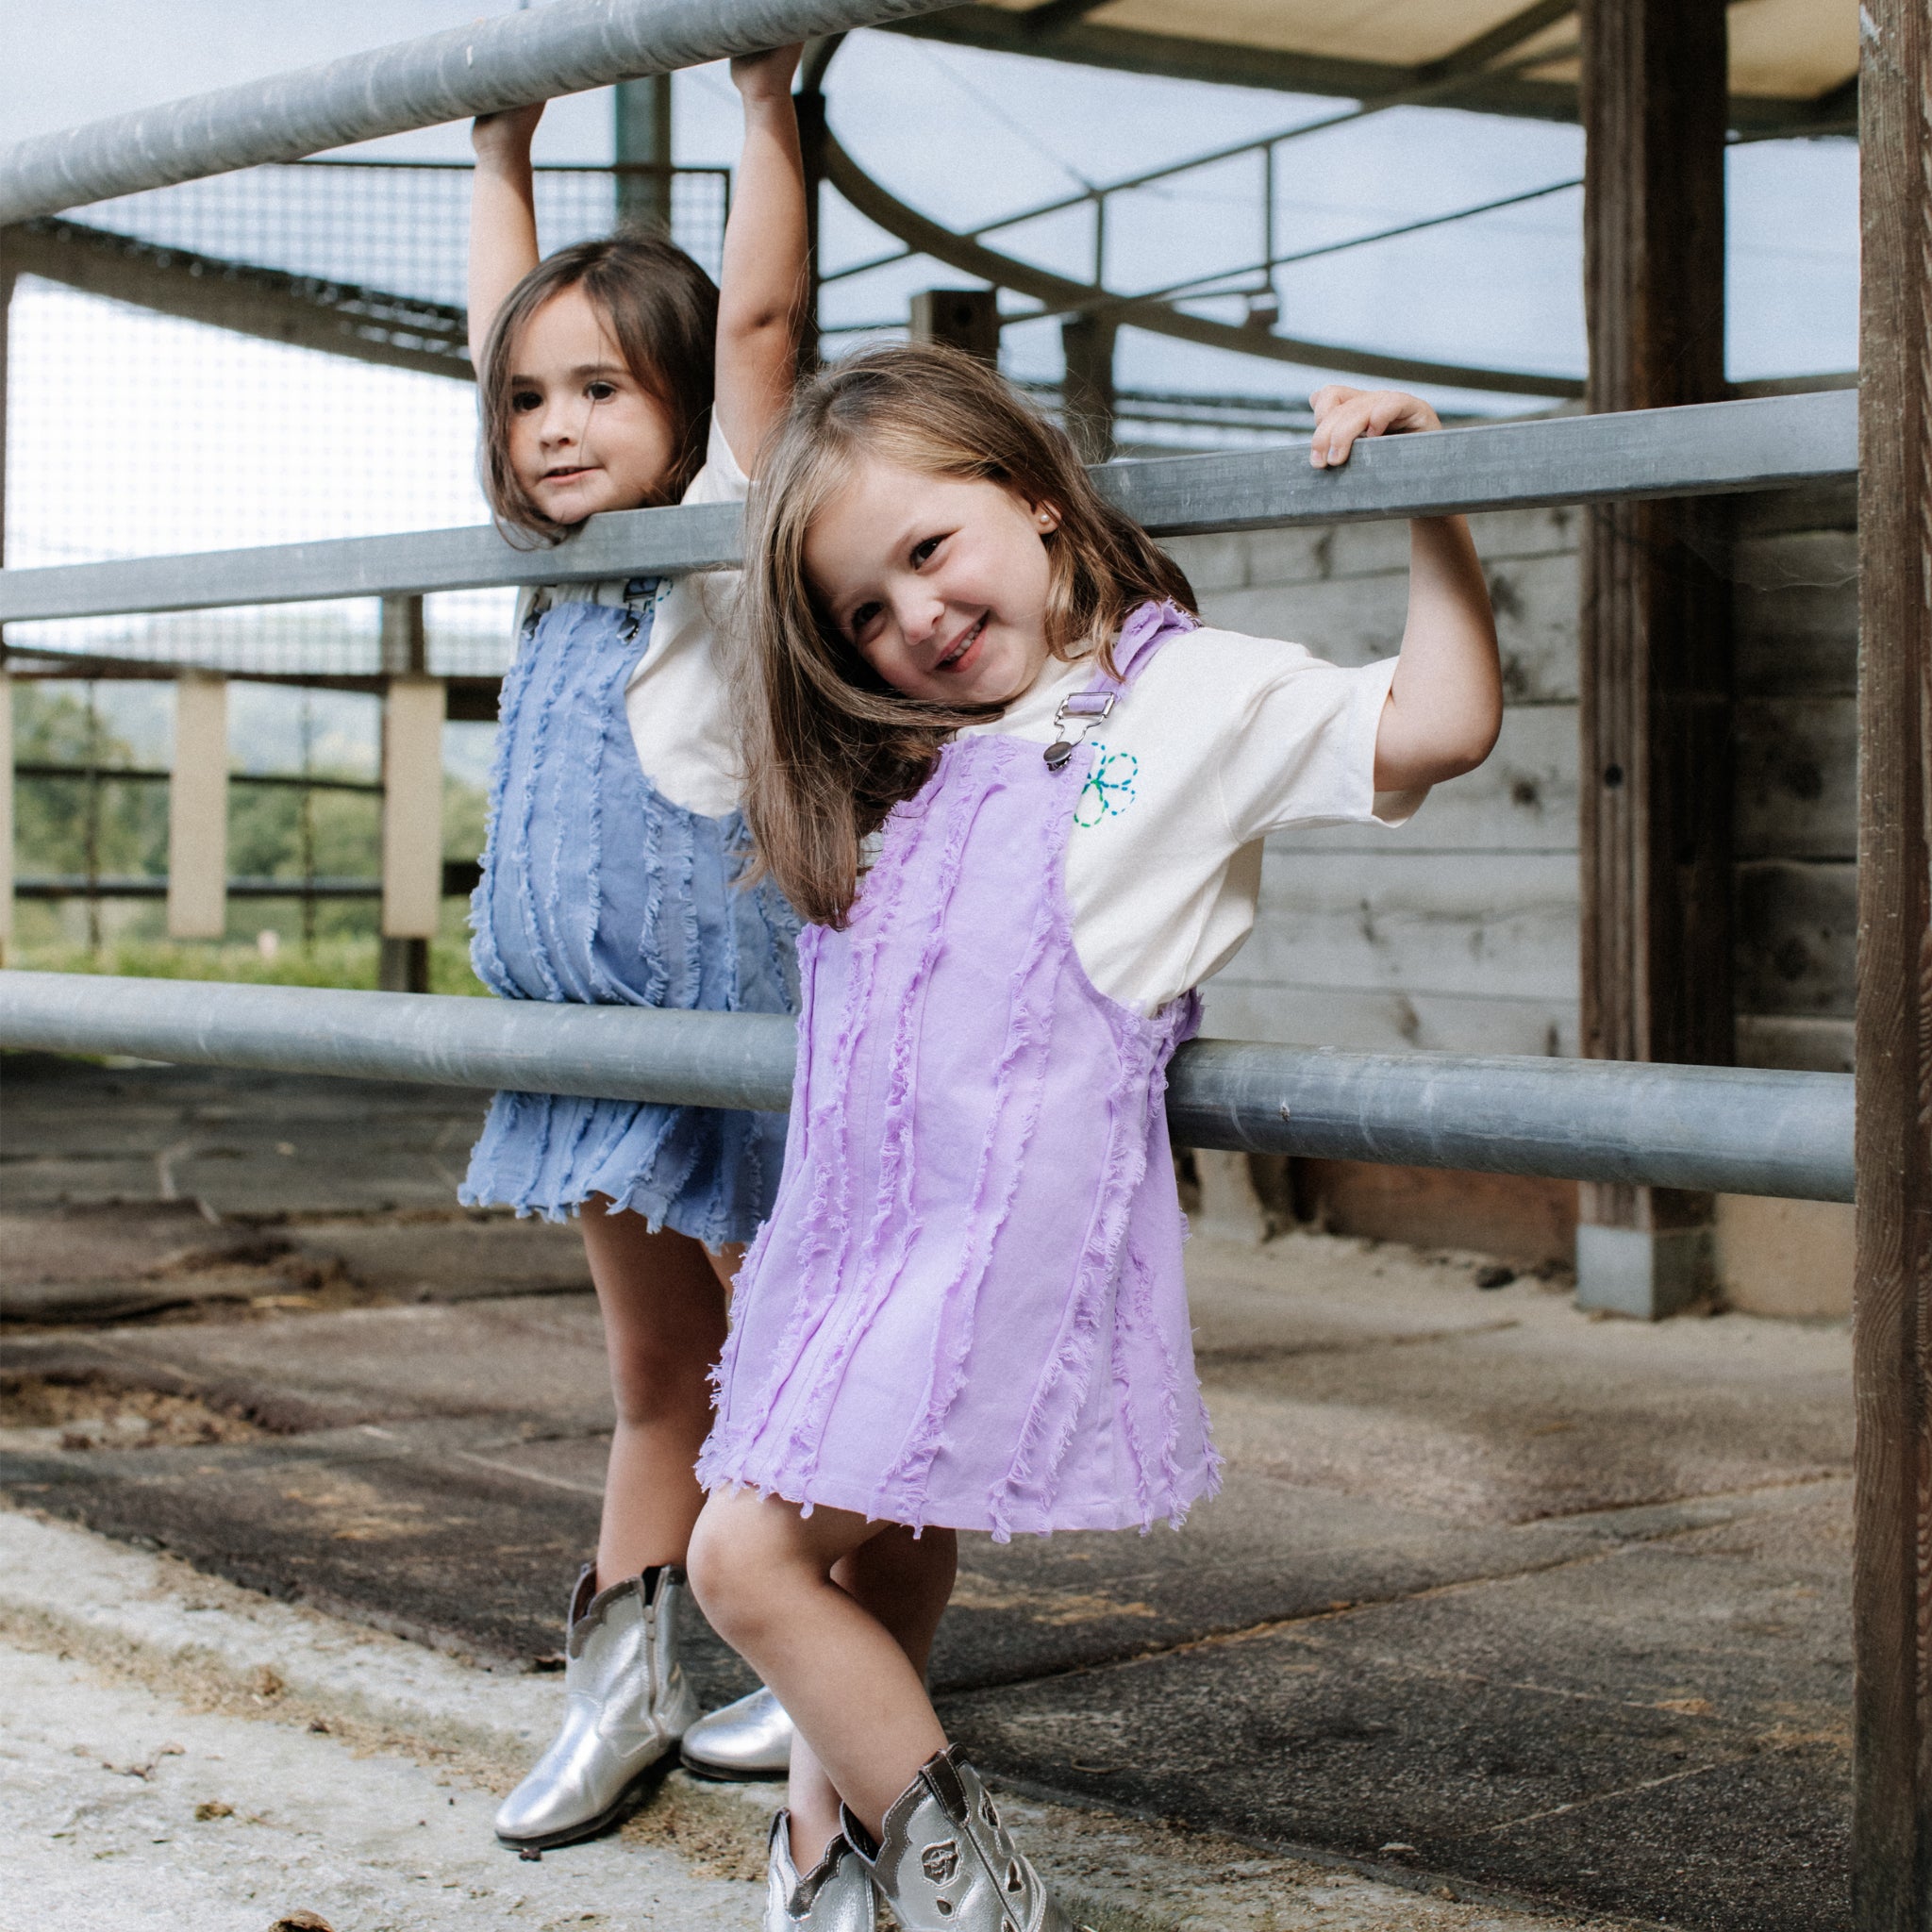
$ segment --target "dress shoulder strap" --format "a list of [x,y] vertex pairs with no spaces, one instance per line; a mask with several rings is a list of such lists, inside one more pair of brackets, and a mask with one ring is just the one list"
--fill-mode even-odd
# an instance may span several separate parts
[[1056,708],[1054,741],[1045,749],[1044,760],[1049,770],[1059,771],[1091,729],[1109,716],[1116,701],[1162,643],[1172,637],[1198,628],[1198,620],[1170,602],[1149,601],[1136,608],[1124,623],[1113,649],[1114,675],[1101,670],[1086,690],[1067,695]]

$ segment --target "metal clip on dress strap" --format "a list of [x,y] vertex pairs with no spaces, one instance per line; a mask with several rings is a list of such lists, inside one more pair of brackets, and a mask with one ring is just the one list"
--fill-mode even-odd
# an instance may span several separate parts
[[[1056,737],[1042,756],[1049,770],[1057,772],[1063,768],[1092,727],[1109,717],[1118,693],[1111,691],[1090,691],[1068,695],[1059,702],[1054,719]],[[1069,720],[1078,721],[1074,733],[1069,736]]]

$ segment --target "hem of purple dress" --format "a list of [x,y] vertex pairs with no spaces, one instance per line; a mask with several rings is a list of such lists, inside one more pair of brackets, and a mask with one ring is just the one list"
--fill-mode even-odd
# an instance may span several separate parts
[[874,1489],[859,1484],[845,1485],[817,1477],[806,1482],[784,1476],[764,1481],[746,1473],[735,1459],[702,1453],[696,1467],[697,1479],[706,1492],[737,1488],[786,1502],[807,1514],[821,1507],[840,1509],[873,1522],[900,1524],[918,1534],[930,1527],[988,1534],[997,1542],[1008,1541],[1013,1534],[1045,1536],[1059,1532],[1137,1530],[1145,1536],[1160,1521],[1178,1531],[1195,1504],[1212,1498],[1221,1490],[1221,1457],[1210,1449],[1208,1460],[1177,1495],[1146,1509],[1123,1507],[1124,1499],[1095,1499],[1084,1509],[1054,1508],[1048,1521],[1022,1521],[1010,1513],[998,1521],[988,1507],[956,1508],[942,1504],[930,1504],[913,1520],[880,1513]]

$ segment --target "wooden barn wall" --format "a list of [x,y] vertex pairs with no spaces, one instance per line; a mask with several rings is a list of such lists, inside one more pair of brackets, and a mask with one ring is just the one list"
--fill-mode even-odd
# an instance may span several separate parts
[[[1208,1034],[1366,1049],[1574,1055],[1577,1041],[1577,512],[1561,508],[1479,516],[1474,525],[1497,614],[1507,705],[1499,747],[1480,771],[1440,789],[1406,828],[1323,828],[1270,840],[1257,931],[1245,949],[1206,991]],[[1738,1054],[1744,1064],[1848,1071],[1852,1053],[1855,813],[1856,529],[1852,491],[1839,487],[1739,500],[1726,558],[1736,586]],[[1295,641],[1348,665],[1395,652],[1406,613],[1407,534],[1401,524],[1183,539],[1171,546],[1192,578],[1209,623]],[[1415,1239],[1436,1215],[1443,1241],[1457,1237],[1422,1176],[1359,1179],[1372,1231]],[[1549,1200],[1525,1183],[1524,1241],[1547,1241]]]

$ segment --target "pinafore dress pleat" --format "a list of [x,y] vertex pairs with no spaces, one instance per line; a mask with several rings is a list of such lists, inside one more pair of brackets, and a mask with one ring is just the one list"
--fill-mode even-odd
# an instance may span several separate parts
[[[795,1009],[795,913],[771,885],[740,886],[750,846],[741,813],[710,818],[671,803],[641,770],[625,707],[625,686],[650,641],[658,584],[644,579],[628,586],[625,607],[562,601],[533,618],[504,684],[482,875],[472,899],[473,963],[481,980],[504,998],[778,1013]],[[782,1164],[785,1115],[505,1091],[494,1096],[459,1196],[468,1205],[500,1204],[558,1221],[594,1193],[710,1245],[749,1240],[773,1204]]]
[[[801,1045],[783,1187],[737,1281],[731,1333],[718,1372],[719,1417],[698,1464],[700,1479],[908,1524],[1011,1533],[1139,1526],[1179,1517],[1219,1481],[1194,1369],[1181,1259],[1183,1234],[1163,1106],[1168,1059],[1199,1023],[1192,993],[1146,1017],[1100,994],[1077,961],[1063,883],[1064,846],[1093,753],[1082,744],[1059,772],[1047,769],[1039,744],[991,734],[953,741],[923,791],[893,812],[845,930],[808,925],[801,938]],[[1130,623],[1116,655],[1124,675],[1185,618],[1149,606]]]

